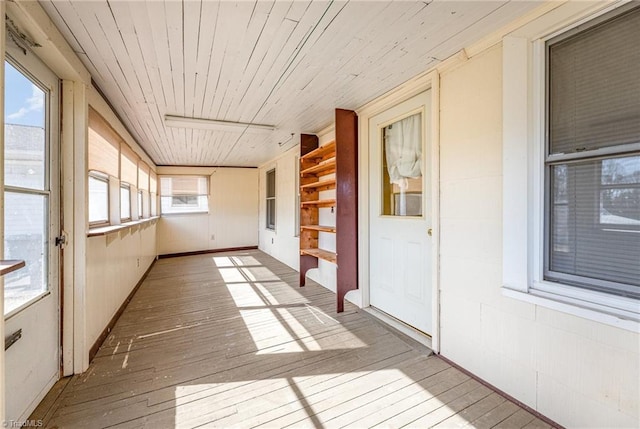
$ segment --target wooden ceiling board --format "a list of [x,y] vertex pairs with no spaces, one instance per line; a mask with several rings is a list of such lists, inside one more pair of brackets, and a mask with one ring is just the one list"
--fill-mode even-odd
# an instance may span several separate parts
[[[539,3],[518,1],[307,1],[228,1],[190,0],[124,1],[40,0],[41,4],[77,53],[135,138],[158,165],[199,165],[258,166],[295,145],[290,133],[315,132],[331,124],[335,107],[355,109],[390,90],[535,7]],[[269,135],[208,130],[169,128],[164,125],[164,115],[173,115],[276,125],[276,130]]]

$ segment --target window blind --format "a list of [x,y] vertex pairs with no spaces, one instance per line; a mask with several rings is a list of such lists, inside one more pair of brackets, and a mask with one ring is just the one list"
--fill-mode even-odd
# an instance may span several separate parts
[[114,177],[119,177],[119,155],[120,137],[115,133],[104,119],[94,110],[90,107],[89,112],[88,147],[88,167],[90,171],[98,171]]
[[144,162],[140,161],[138,165],[138,189],[143,190],[149,190],[149,172],[150,170],[148,165]]
[[[640,8],[636,8],[586,28],[579,28],[580,32],[564,39],[550,41],[548,45],[549,66],[548,71],[549,147],[550,157],[546,159],[547,194],[547,225],[545,279],[628,297],[640,298],[640,154],[631,152],[629,144],[640,142]],[[607,156],[592,150],[608,148]],[[559,154],[573,154],[570,159]]]
[[150,189],[149,189],[151,193],[157,193],[157,176],[155,172],[151,171],[150,174],[149,183],[150,181]]
[[120,178],[121,182],[124,182],[137,187],[138,171],[138,157],[132,149],[127,145],[123,143],[121,146],[121,157]]
[[549,86],[550,154],[569,153],[640,142],[640,30],[640,7],[635,9],[551,45],[549,49]]
[[208,178],[201,176],[165,176],[160,178],[161,192],[161,196],[204,196],[208,195]]
[[[613,288],[625,295],[640,296],[640,155],[599,160],[592,160],[576,163],[554,165],[551,170],[552,182],[550,268],[554,272],[621,284]],[[598,281],[592,284],[597,289]]]

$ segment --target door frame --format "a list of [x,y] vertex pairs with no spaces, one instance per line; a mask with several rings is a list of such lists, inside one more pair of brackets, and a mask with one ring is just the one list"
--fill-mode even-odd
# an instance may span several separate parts
[[[427,90],[431,90],[431,128],[429,136],[431,143],[428,168],[431,172],[431,187],[432,203],[431,207],[432,225],[432,274],[431,278],[432,290],[432,323],[433,329],[430,348],[438,354],[440,350],[440,290],[439,277],[440,220],[439,171],[439,73],[435,70],[419,76],[394,89],[356,111],[359,118],[359,175],[358,206],[359,290],[346,297],[358,302],[363,309],[370,309],[370,284],[369,280],[370,266],[370,196],[370,153],[369,140],[370,136],[369,123],[371,118]],[[373,310],[371,313],[414,338],[419,334],[415,334],[411,328],[405,328],[390,317]]]
[[[3,64],[9,63],[35,85],[48,92],[45,110],[46,129],[45,136],[46,145],[45,168],[46,188],[48,188],[47,239],[49,245],[47,266],[48,290],[23,304],[3,317],[3,328],[14,318],[26,311],[35,311],[35,307],[42,301],[50,297],[55,300],[55,317],[57,321],[55,345],[57,356],[56,375],[32,398],[29,406],[19,420],[24,421],[62,376],[62,349],[63,327],[61,315],[63,306],[62,271],[63,260],[61,248],[55,242],[62,229],[62,210],[63,204],[61,188],[61,114],[61,79],[41,58],[31,51],[24,55],[12,45],[5,45]],[[7,187],[3,180],[2,197],[7,193]],[[0,160],[4,163],[4,153]],[[5,236],[3,232],[2,237],[4,243]],[[4,283],[1,291],[4,293]],[[6,374],[4,380],[6,389]],[[5,220],[3,216],[3,229]],[[32,194],[42,195],[36,192]],[[3,119],[3,130],[5,125]]]

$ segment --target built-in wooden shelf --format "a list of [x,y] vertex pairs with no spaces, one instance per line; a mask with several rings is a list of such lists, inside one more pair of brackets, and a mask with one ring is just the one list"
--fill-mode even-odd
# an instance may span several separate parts
[[301,202],[301,204],[302,208],[309,207],[325,208],[330,207],[335,207],[336,205],[336,200],[334,199],[327,199],[323,200],[305,201]]
[[[336,310],[341,313],[344,309],[344,297],[347,291],[357,289],[357,201],[355,197],[357,192],[357,116],[353,111],[336,109],[335,139],[320,147],[317,135],[301,134],[300,147],[300,230],[299,238],[300,252],[299,274],[301,287],[305,285],[308,269],[318,268],[320,259],[335,264],[337,281],[336,295],[337,301]],[[335,208],[336,225],[320,225],[331,221],[323,217],[320,208]],[[322,238],[328,238],[323,233],[335,234],[335,250],[328,250],[321,247],[330,245]],[[323,191],[335,191],[335,195],[321,195]],[[338,254],[341,258],[338,264]],[[334,177],[328,176],[335,173]]]
[[0,260],[0,276],[2,276],[10,273],[24,267],[26,265],[24,260]]
[[307,184],[301,185],[301,189],[307,191],[320,191],[331,190],[336,188],[336,178],[332,179],[322,180]]
[[335,156],[306,169],[301,171],[301,176],[307,176],[314,175],[316,176],[327,175],[335,172],[336,168],[336,161]]
[[87,237],[105,236],[119,231],[138,226],[148,223],[157,221],[161,217],[158,216],[132,221],[117,225],[112,225],[108,226],[91,228],[87,233]]
[[329,262],[337,265],[337,257],[336,253],[322,249],[316,248],[311,248],[309,249],[301,249],[300,251],[301,255],[306,255],[318,258]]
[[334,226],[313,225],[304,225],[300,227],[303,230],[308,230],[324,232],[332,233],[336,233],[336,227]]
[[333,141],[312,151],[302,156],[300,160],[308,160],[321,159],[327,157],[327,155],[333,156],[335,152],[336,145],[335,141]]

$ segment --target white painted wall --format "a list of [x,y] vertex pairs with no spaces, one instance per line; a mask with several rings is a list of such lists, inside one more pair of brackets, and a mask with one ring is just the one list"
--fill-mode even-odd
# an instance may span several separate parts
[[502,296],[502,49],[498,44],[441,75],[440,111],[441,233],[440,239],[441,337],[441,354],[445,356],[555,421],[568,427],[639,427],[640,335],[635,333]]
[[[90,237],[86,238],[86,278],[85,301],[86,326],[85,335],[85,356],[89,351],[109,322],[148,269],[157,255],[156,246],[156,223],[154,222],[128,228],[105,236]],[[130,147],[155,171],[156,168],[154,164],[124,127],[110,107],[92,86],[87,93],[88,102],[111,126]],[[111,200],[119,201],[119,181],[113,177],[109,183],[115,194]],[[120,223],[119,206],[111,207],[113,224]],[[133,198],[131,212],[137,218],[137,198]],[[132,186],[132,195],[137,195],[137,188]]]
[[185,214],[162,216],[158,225],[158,255],[249,246],[258,246],[258,232],[256,223],[258,218],[258,170],[254,168],[175,167],[158,167],[158,175],[201,175],[210,177],[209,187],[209,212],[201,214]]
[[116,312],[137,284],[154,260],[156,256],[156,225],[154,221],[125,229],[105,236],[91,237],[87,239],[87,281],[86,294],[87,316],[87,344],[89,348],[93,345]]
[[[298,207],[296,203],[296,164],[299,154],[299,146],[298,144],[277,158],[262,165],[258,168],[259,182],[259,249],[295,269],[299,270],[299,238],[296,230],[295,217]],[[266,229],[266,173],[274,167],[276,171],[276,223],[275,230]]]
[[[297,191],[296,184],[297,165],[300,149],[297,145],[273,160],[260,166],[259,171],[260,212],[259,217],[260,249],[296,270],[299,270],[299,240],[296,229],[296,211],[300,210],[296,202]],[[276,169],[276,226],[275,230],[266,229],[266,173],[274,168]],[[318,260],[318,269],[312,269],[307,272],[307,277],[312,280],[335,292],[336,288],[336,265],[323,260]],[[331,251],[336,250],[335,234],[319,233],[319,247]],[[335,215],[330,208],[321,208],[319,214],[319,224],[324,225],[335,225]],[[335,134],[332,127],[318,132],[320,146],[325,145],[335,139]],[[326,199],[335,198],[335,190],[328,190],[320,193],[320,199]],[[331,177],[327,176],[322,179]]]

